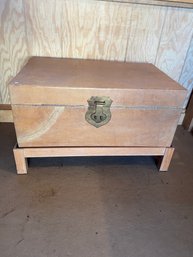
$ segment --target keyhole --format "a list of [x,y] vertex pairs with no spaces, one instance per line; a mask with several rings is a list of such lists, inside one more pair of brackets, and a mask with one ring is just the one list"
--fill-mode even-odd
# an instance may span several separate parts
[[100,121],[104,121],[102,120],[106,119],[102,116],[97,117],[97,115],[94,115],[94,119],[97,120],[98,120],[98,117]]
[[99,123],[105,120],[107,116],[103,113],[104,114],[100,115],[95,114],[91,115],[91,118],[97,123]]

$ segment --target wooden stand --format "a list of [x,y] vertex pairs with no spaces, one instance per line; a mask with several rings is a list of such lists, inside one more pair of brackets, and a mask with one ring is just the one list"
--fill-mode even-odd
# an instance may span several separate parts
[[46,148],[20,148],[16,145],[13,151],[16,164],[17,174],[27,174],[27,158],[34,157],[59,157],[66,156],[64,157],[87,156],[162,156],[161,164],[159,170],[162,171],[167,171],[175,148],[169,147],[171,148],[149,147],[68,147]]

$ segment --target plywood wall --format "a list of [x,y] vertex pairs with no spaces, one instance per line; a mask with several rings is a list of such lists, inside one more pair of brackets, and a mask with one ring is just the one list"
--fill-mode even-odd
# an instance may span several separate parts
[[[67,57],[114,60],[124,61],[149,62],[154,64],[174,79],[181,82],[190,90],[193,84],[192,79],[193,39],[191,40],[193,33],[193,9],[175,8],[170,7],[133,4],[107,1],[83,0],[23,0],[23,6],[21,0],[0,0],[1,12],[0,11],[1,24],[0,33],[3,34],[3,40],[0,38],[0,50],[3,50],[3,54],[0,59],[1,70],[3,71],[0,77],[1,88],[0,95],[0,102],[9,103],[9,98],[6,84],[9,79],[18,71],[28,55]],[[4,28],[8,27],[8,31]]]
[[156,65],[157,66],[175,80],[179,82],[180,75],[182,70],[193,33],[193,10],[186,9],[174,8],[169,7],[167,10],[167,13],[160,40],[160,43],[157,54]]
[[183,85],[187,88],[188,92],[185,103],[184,104],[184,108],[187,104],[191,93],[191,91],[193,88],[193,35],[190,43],[189,48],[187,52],[186,57],[181,74],[179,81],[179,83]]
[[57,0],[57,8],[53,0],[44,0],[40,2],[36,0],[25,1],[26,9],[28,39],[30,43],[30,52],[32,55],[51,56],[57,56],[77,58],[82,58],[120,60],[124,60],[125,58],[128,38],[130,17],[131,15],[132,6],[118,3],[103,2],[97,1],[87,1],[83,0],[79,1],[63,1]]
[[0,0],[0,103],[9,103],[9,94],[7,86],[8,81],[14,76],[15,76],[22,66],[29,54],[28,51],[26,41],[24,10],[24,9],[22,0]]

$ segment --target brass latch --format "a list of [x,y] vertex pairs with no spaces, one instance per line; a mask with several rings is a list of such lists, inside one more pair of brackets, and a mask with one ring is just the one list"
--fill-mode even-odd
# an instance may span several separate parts
[[104,96],[101,97],[97,96],[92,96],[88,101],[89,107],[88,105],[88,110],[86,113],[85,117],[86,121],[97,128],[104,125],[110,121],[111,117],[110,107],[113,101],[108,97]]

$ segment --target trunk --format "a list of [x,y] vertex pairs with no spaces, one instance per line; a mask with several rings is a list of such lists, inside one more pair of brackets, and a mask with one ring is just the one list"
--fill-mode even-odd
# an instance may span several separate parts
[[79,60],[52,58],[33,57],[24,68],[14,79],[10,84],[10,90],[13,113],[18,143],[19,147],[88,146],[99,146],[156,147],[169,147],[172,142],[186,93],[185,89],[172,80],[152,65],[139,63],[128,63],[101,61]]

